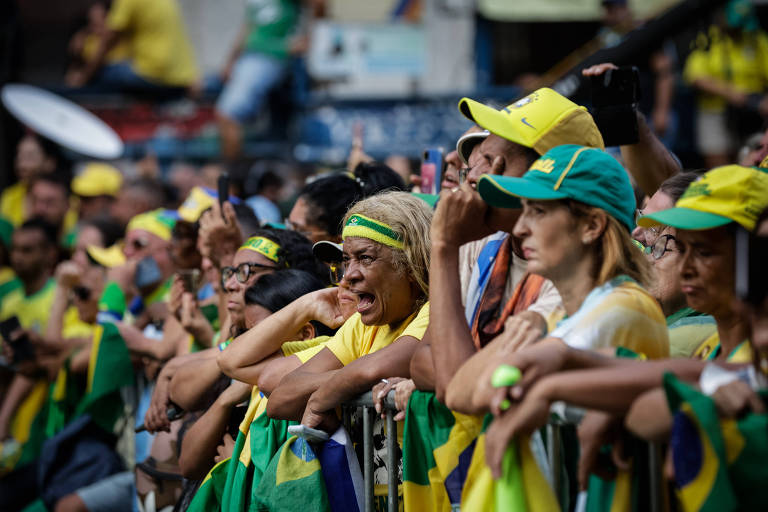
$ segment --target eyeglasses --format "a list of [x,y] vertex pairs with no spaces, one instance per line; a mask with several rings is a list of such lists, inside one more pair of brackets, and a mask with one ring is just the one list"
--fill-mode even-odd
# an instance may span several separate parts
[[661,259],[666,252],[677,250],[672,248],[668,247],[668,243],[671,239],[677,243],[677,238],[670,234],[666,234],[658,237],[651,246],[647,246],[644,248],[644,252],[651,255],[655,260]]
[[222,268],[221,273],[222,287],[224,288],[227,281],[234,275],[239,283],[246,283],[252,275],[256,273],[258,269],[263,269],[278,270],[278,267],[274,266],[265,265],[257,263],[245,262],[236,267],[228,266]]

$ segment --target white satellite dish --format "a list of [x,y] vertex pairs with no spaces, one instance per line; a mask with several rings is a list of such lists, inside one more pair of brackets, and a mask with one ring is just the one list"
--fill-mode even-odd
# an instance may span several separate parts
[[114,159],[121,156],[124,148],[123,143],[115,131],[95,115],[75,103],[43,89],[29,85],[17,84],[7,84],[2,89],[2,103],[17,119],[41,135],[68,149],[93,158],[104,159]]

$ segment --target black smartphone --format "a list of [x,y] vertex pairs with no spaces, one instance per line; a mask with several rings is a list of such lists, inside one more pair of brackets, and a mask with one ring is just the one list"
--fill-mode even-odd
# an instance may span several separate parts
[[633,144],[638,142],[637,108],[640,99],[639,72],[637,68],[632,66],[610,69],[600,75],[591,77],[592,114],[596,124],[603,137],[605,146],[615,146]]
[[217,181],[218,195],[218,199],[222,218],[226,222],[223,210],[223,206],[224,202],[228,200],[229,194],[229,176],[227,172],[222,172],[219,176]]
[[12,316],[0,323],[0,333],[5,341],[10,345],[13,350],[13,358],[15,362],[34,358],[34,349],[27,336],[23,335],[14,340],[11,337],[13,333],[22,328],[17,316]]
[[147,256],[140,261],[137,265],[134,279],[134,283],[139,290],[161,282],[163,277],[161,271],[153,257]]
[[201,283],[201,273],[199,269],[183,269],[178,271],[178,274],[183,283],[184,289],[186,291],[196,295],[200,287]]
[[768,269],[765,264],[768,259],[768,237],[760,237],[740,228],[736,231],[735,244],[735,292],[739,298],[756,306],[760,304],[765,300],[768,293]]

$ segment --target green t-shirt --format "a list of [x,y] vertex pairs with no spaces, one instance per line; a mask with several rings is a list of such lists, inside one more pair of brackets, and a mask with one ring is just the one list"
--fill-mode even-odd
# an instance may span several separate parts
[[288,57],[288,43],[297,25],[299,16],[299,10],[297,2],[293,0],[248,0],[246,4],[245,20],[250,30],[245,42],[244,50],[248,52],[256,52],[266,54],[273,57],[284,59]]

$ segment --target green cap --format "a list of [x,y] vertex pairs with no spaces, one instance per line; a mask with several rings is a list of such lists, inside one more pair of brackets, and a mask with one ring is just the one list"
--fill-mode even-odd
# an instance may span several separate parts
[[634,228],[635,197],[627,172],[616,159],[599,149],[575,145],[562,145],[551,149],[534,162],[522,178],[483,175],[478,182],[478,190],[483,199],[491,206],[505,208],[521,208],[520,198],[543,200],[573,199],[604,210],[621,223],[630,231]]

